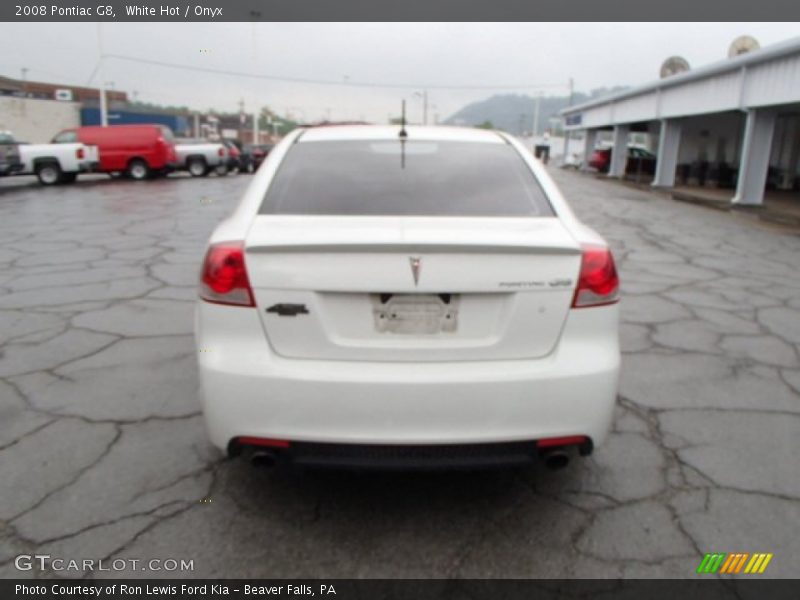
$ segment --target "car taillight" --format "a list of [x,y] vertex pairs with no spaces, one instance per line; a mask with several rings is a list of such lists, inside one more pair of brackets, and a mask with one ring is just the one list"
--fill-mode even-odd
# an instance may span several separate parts
[[246,269],[244,257],[244,246],[242,242],[223,242],[211,246],[207,251],[202,270],[199,296],[204,300],[213,303],[251,307],[255,306],[252,291]]
[[76,158],[81,160],[84,159],[85,154],[83,148],[78,148],[76,151]]
[[610,304],[618,301],[619,280],[611,251],[607,248],[601,246],[585,245],[582,250],[582,259],[579,279],[571,307],[576,308]]
[[221,157],[223,157],[225,153],[225,150],[223,148],[219,148],[218,151],[218,155]]

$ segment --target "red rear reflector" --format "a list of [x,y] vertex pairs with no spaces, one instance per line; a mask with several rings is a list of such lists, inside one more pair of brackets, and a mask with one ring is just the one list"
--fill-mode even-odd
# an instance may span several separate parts
[[76,151],[76,155],[77,159],[84,159],[85,154],[84,153],[84,149],[82,148],[78,148]]
[[588,438],[585,436],[566,436],[568,437],[550,438],[543,439],[537,441],[537,447],[541,448],[558,447],[574,445],[581,445],[587,442]]
[[246,269],[244,254],[243,242],[223,242],[212,246],[208,249],[202,269],[199,295],[204,300],[213,303],[251,307],[255,306],[252,291]]
[[612,253],[608,248],[602,246],[584,245],[579,279],[572,305],[574,308],[612,304],[618,301],[619,281]]
[[288,448],[290,445],[289,441],[283,440],[270,439],[253,437],[241,437],[237,438],[238,444],[270,447],[277,448]]

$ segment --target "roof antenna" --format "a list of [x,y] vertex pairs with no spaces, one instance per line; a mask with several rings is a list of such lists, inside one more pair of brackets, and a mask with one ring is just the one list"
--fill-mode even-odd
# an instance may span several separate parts
[[406,101],[404,98],[402,101],[401,124],[401,128],[399,134],[399,138],[407,138],[408,134],[405,128],[406,124]]

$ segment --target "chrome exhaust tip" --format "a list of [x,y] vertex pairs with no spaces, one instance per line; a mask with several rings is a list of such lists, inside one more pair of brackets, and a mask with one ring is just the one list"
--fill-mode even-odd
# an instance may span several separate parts
[[565,468],[569,463],[569,456],[564,450],[551,450],[544,453],[543,458],[544,462],[548,469],[555,471]]

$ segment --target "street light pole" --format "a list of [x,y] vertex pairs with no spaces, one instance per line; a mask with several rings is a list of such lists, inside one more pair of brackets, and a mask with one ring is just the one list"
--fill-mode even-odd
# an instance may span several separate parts
[[533,139],[535,143],[535,141],[538,133],[539,119],[541,92],[539,92],[536,97],[535,102],[534,116],[533,127]]
[[422,124],[427,126],[428,120],[428,94],[427,90],[424,90],[420,92],[414,92],[414,95],[420,97],[423,102],[423,115]]
[[107,101],[106,94],[106,85],[103,66],[104,58],[102,28],[102,23],[98,21],[98,40],[99,60],[98,75],[100,79],[100,87],[99,91],[101,126],[108,127]]
[[[568,154],[570,138],[570,131],[564,127],[564,149],[563,164],[567,161],[569,154]],[[574,89],[574,83],[573,78],[570,78],[568,86],[569,88],[568,106],[572,106],[573,101]]]

